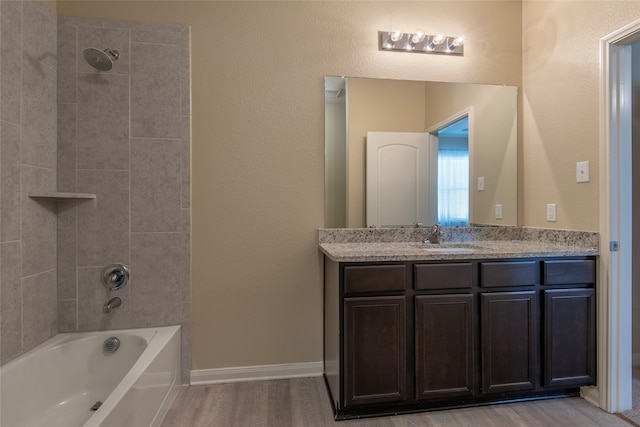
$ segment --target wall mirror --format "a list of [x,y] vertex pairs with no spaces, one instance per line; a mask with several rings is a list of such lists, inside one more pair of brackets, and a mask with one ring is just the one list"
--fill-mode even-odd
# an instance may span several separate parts
[[[444,219],[444,226],[485,225],[517,225],[517,87],[500,85],[395,80],[326,76],[325,81],[325,226],[329,228],[408,226],[420,221],[426,225]],[[405,135],[424,135],[429,153],[427,162],[430,169],[425,173],[422,166],[412,166],[413,152],[404,141]],[[383,211],[396,210],[399,204],[407,204],[409,212],[392,220],[380,219],[386,215]],[[380,147],[403,147],[387,157],[371,153]],[[380,134],[391,139],[390,143],[371,143]],[[378,174],[373,178],[369,177],[374,169]],[[374,208],[371,200],[380,198]],[[429,180],[426,184],[421,181],[425,175]]]

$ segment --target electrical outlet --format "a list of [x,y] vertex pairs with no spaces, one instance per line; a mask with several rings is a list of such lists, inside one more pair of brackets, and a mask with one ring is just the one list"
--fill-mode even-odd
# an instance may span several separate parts
[[501,204],[496,204],[495,207],[495,219],[503,219],[503,205]]
[[555,222],[557,221],[556,212],[556,204],[547,204],[546,213],[546,217],[547,221],[551,222]]
[[477,191],[484,191],[484,176],[481,176],[477,178]]

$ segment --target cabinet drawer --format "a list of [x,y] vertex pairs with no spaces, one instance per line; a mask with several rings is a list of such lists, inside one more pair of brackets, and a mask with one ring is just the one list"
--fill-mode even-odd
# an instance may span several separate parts
[[538,261],[515,261],[513,262],[486,262],[481,264],[481,286],[484,287],[524,286],[535,285],[538,277],[537,271]]
[[586,284],[591,284],[595,283],[595,262],[592,260],[553,260],[553,261],[543,261],[543,269],[544,285]]
[[364,266],[346,266],[344,269],[344,289],[345,293],[371,292],[390,291],[399,291],[404,290],[405,274],[405,265],[366,265]]
[[450,289],[471,288],[473,284],[473,272],[472,263],[451,263],[447,264],[418,264],[414,266],[415,280],[415,290],[436,289]]

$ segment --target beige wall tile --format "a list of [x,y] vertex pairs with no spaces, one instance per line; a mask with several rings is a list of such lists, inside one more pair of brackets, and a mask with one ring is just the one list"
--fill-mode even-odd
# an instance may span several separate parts
[[57,112],[58,116],[58,121],[57,132],[58,136],[57,149],[57,191],[76,192],[76,167],[77,159],[76,126],[77,104],[73,103],[59,103]]
[[129,77],[125,75],[102,73],[80,73],[78,82],[77,138],[77,168],[82,169],[106,169],[129,170]]
[[0,244],[0,293],[2,297],[0,301],[0,364],[4,364],[22,353],[22,302],[21,279],[20,242],[10,242]]
[[137,29],[131,29],[131,43],[147,43],[171,45],[179,45],[181,42],[181,31],[171,31],[158,29],[158,31]]
[[0,126],[0,241],[4,242],[20,239],[21,233],[20,184],[20,130],[19,126],[8,122],[2,122]]
[[182,117],[181,120],[182,127],[181,128],[182,141],[181,156],[182,161],[181,163],[182,199],[182,208],[190,208],[191,204],[191,193],[190,189],[191,185],[191,117]]
[[181,228],[181,144],[180,140],[133,138],[131,142],[131,232],[179,232]]
[[60,300],[59,298],[58,303],[57,310],[58,332],[74,332],[78,330],[77,321],[77,308],[78,304],[76,299],[72,299]]
[[191,259],[191,237],[190,233],[191,227],[191,209],[182,209],[182,244],[181,253],[182,259],[181,264],[182,268],[181,279],[181,287],[183,291],[182,298],[183,301],[191,301],[191,267],[190,263]]
[[41,2],[33,1],[25,1],[23,4],[23,24],[22,28],[23,42],[23,49],[36,59],[52,70],[55,70],[57,65],[57,35],[57,19],[52,10],[44,6]]
[[57,108],[56,97],[56,71],[29,54],[24,53],[22,63],[22,125],[21,129],[22,159],[23,163],[31,165],[55,169],[57,160],[56,151]]
[[182,320],[182,296],[180,271],[181,255],[181,233],[133,233],[132,238],[132,254],[131,269],[132,277],[130,290],[131,306],[131,323],[137,327],[143,327],[180,324]]
[[57,291],[59,300],[76,299],[77,285],[77,276],[76,272],[77,260],[77,207],[78,203],[84,203],[88,201],[63,200],[58,201],[57,214],[57,282],[58,286]]
[[191,32],[190,28],[187,28],[181,32],[180,66],[181,78],[180,80],[181,84],[181,112],[182,116],[191,116],[191,52],[190,48],[191,40]]
[[58,103],[65,103],[76,102],[77,92],[77,67],[78,61],[77,30],[77,26],[65,26],[63,25],[58,27],[57,34],[57,56],[58,60],[57,67],[57,99]]
[[78,192],[97,194],[95,199],[79,203],[77,208],[78,218],[78,266],[104,266],[117,262],[128,264],[130,259],[129,226],[129,171],[115,171],[81,170],[78,174]]
[[57,314],[56,279],[55,269],[49,271],[22,278],[23,334],[23,350],[27,351],[43,342],[57,333]]
[[131,137],[162,138],[173,138],[177,139],[181,138],[180,109],[180,47],[173,45],[148,44],[132,43],[131,50]]
[[2,55],[0,78],[0,119],[19,124],[20,122],[21,88],[21,79],[22,57],[21,44],[22,22],[22,6],[23,2],[15,1],[1,1],[0,6],[0,43]]
[[181,335],[182,345],[181,360],[182,364],[181,368],[182,378],[182,384],[189,384],[190,380],[190,347],[191,349],[190,331],[191,315],[190,317],[191,303],[189,302],[183,302],[182,305]]

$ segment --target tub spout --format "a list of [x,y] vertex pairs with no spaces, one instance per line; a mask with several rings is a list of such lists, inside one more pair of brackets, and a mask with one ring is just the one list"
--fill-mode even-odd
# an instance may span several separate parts
[[115,308],[119,307],[122,303],[122,299],[119,297],[114,297],[110,299],[104,304],[103,309],[104,313],[109,313]]

